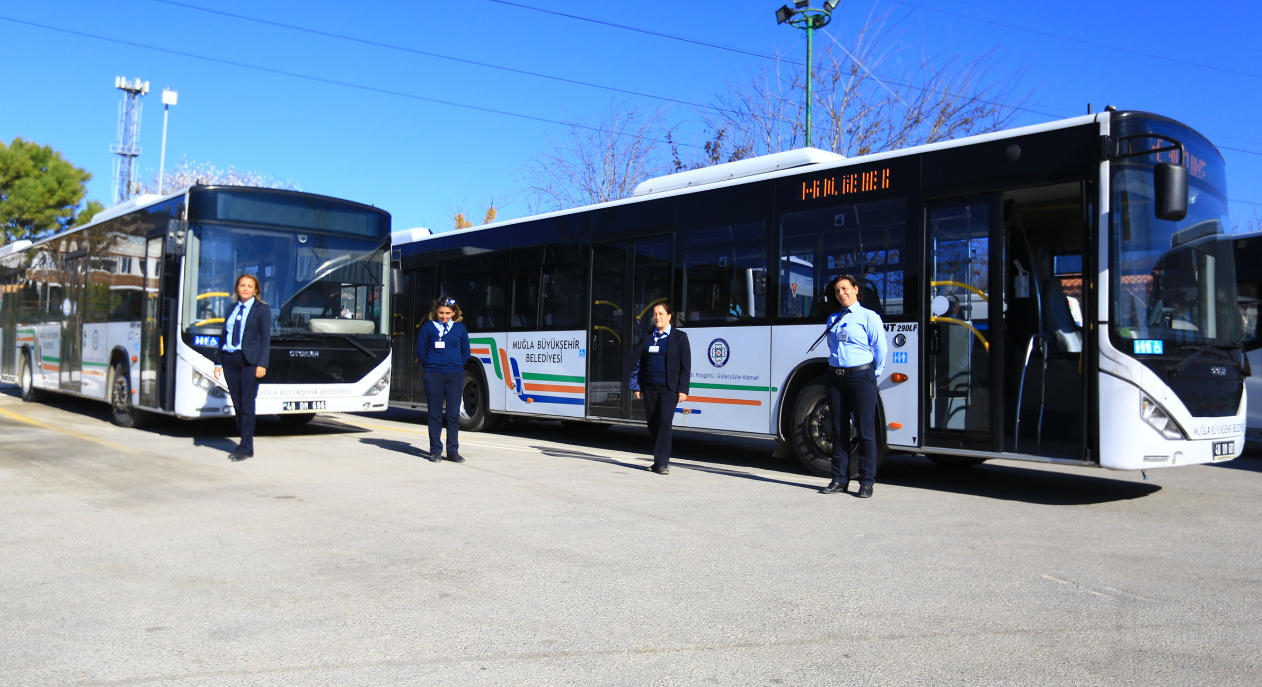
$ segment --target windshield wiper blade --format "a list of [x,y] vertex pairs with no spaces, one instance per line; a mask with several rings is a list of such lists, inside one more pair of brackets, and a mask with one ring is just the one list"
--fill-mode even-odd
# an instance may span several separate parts
[[337,334],[335,335],[343,339],[365,354],[372,358],[376,358],[376,355],[369,349],[345,334]]
[[1201,354],[1207,352],[1212,353],[1228,361],[1241,373],[1243,368],[1226,350],[1238,350],[1242,347],[1239,343],[1219,344],[1211,344],[1207,343],[1199,346],[1184,346],[1181,350],[1192,351],[1190,354],[1168,367],[1169,377],[1173,378],[1182,372],[1190,362]]

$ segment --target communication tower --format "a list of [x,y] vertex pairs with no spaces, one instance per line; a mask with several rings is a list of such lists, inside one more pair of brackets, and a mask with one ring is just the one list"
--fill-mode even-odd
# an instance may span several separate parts
[[119,136],[117,145],[111,146],[111,152],[118,156],[114,166],[113,203],[117,204],[129,199],[138,189],[138,168],[134,162],[141,153],[141,149],[138,144],[142,106],[138,98],[149,93],[149,82],[138,79],[130,81],[125,77],[116,77],[115,87],[125,93],[124,98],[119,110]]

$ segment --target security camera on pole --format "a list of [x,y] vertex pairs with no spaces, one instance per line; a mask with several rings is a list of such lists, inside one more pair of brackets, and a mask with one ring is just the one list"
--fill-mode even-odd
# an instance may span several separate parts
[[794,0],[794,9],[786,5],[776,11],[776,17],[779,24],[788,23],[795,28],[804,29],[807,33],[806,107],[805,136],[805,147],[812,147],[812,120],[811,111],[813,95],[812,86],[813,30],[825,27],[831,20],[831,14],[838,4],[840,0],[825,0],[822,10],[809,7],[809,0]]

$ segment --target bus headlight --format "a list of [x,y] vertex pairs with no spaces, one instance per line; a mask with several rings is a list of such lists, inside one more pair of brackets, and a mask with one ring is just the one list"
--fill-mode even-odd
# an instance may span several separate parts
[[210,393],[213,397],[220,398],[224,397],[224,390],[212,379],[193,369],[192,374],[192,380],[194,385]]
[[1146,394],[1141,391],[1141,416],[1144,421],[1160,433],[1164,438],[1173,440],[1186,439],[1186,435],[1177,424],[1160,405]]
[[369,396],[374,396],[379,394],[389,386],[391,371],[392,370],[388,369],[385,373],[365,394]]

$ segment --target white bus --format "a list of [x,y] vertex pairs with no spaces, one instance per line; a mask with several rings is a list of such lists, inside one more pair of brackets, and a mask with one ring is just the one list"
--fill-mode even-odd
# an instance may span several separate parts
[[323,411],[378,411],[386,409],[390,378],[389,213],[362,204],[304,193],[243,187],[195,186],[164,196],[143,196],[100,213],[91,223],[36,242],[21,241],[0,248],[0,381],[19,384],[23,400],[34,401],[50,391],[109,402],[115,424],[134,427],[154,413],[188,419],[229,416],[234,412],[224,383],[213,376],[213,357],[238,274],[256,273],[274,318],[268,372],[259,390],[256,411],[303,423]]
[[814,473],[827,474],[833,438],[824,391],[827,347],[811,349],[829,312],[822,297],[833,278],[848,273],[862,278],[863,302],[885,318],[891,355],[879,385],[879,451],[924,454],[945,465],[971,465],[993,457],[1132,470],[1231,459],[1243,445],[1245,404],[1234,261],[1228,244],[1217,241],[1227,217],[1223,159],[1211,143],[1188,127],[1157,115],[1109,110],[1100,114],[852,159],[808,148],[645,181],[629,199],[431,236],[396,240],[396,376],[391,401],[416,406],[424,401],[422,373],[411,352],[421,319],[438,294],[458,299],[474,346],[464,393],[464,427],[485,430],[507,415],[607,424],[640,424],[643,413],[621,386],[624,359],[650,325],[645,313],[668,297],[693,342],[691,393],[674,420],[679,429],[778,439]]

